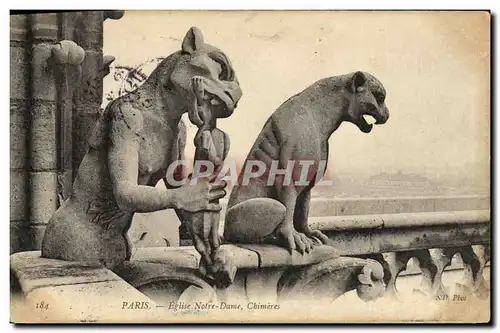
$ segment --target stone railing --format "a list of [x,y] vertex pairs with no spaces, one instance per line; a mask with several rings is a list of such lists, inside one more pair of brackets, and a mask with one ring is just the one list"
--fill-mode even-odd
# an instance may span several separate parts
[[481,297],[486,296],[487,292],[482,274],[485,266],[490,260],[490,210],[473,210],[471,211],[436,212],[389,214],[336,217],[314,217],[310,222],[313,228],[323,230],[334,242],[338,251],[345,255],[375,259],[384,266],[384,281],[387,285],[387,293],[397,297],[396,280],[401,272],[406,270],[409,259],[415,258],[418,262],[422,275],[421,292],[432,297],[448,297],[442,282],[442,273],[450,265],[455,254],[459,254],[464,270],[463,288],[462,293],[473,293]]
[[[332,216],[317,215],[310,218],[310,225],[325,232],[336,247],[318,246],[311,253],[302,255],[296,252],[291,255],[284,249],[272,246],[222,244],[222,249],[233,262],[236,273],[231,285],[226,288],[219,287],[198,272],[199,256],[192,246],[136,248],[130,261],[112,271],[91,263],[77,263],[41,258],[38,251],[11,254],[12,289],[45,318],[54,316],[60,321],[63,314],[71,321],[176,321],[177,315],[196,315],[193,320],[200,320],[199,314],[217,305],[221,311],[242,306],[246,309],[281,306],[303,300],[309,305],[329,303],[354,289],[360,299],[367,301],[389,297],[399,297],[396,285],[399,276],[421,271],[421,285],[416,292],[430,299],[447,299],[458,293],[459,297],[471,295],[482,299],[489,295],[488,284],[482,273],[490,258],[490,211],[486,209],[469,210],[488,207],[461,205],[465,210],[386,214],[382,209],[379,214]],[[452,294],[442,282],[443,273],[451,268],[463,271],[463,280],[456,281],[456,288]],[[36,307],[48,300],[58,304],[42,311]],[[136,307],[150,309],[139,313],[126,311]],[[407,263],[417,260],[419,267]],[[220,320],[232,320],[225,314]]]

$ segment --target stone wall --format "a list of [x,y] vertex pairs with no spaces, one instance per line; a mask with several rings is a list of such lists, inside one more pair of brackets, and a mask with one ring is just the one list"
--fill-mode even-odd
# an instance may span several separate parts
[[[11,15],[10,20],[10,178],[10,225],[11,253],[24,250],[39,249],[46,224],[60,203],[67,195],[71,188],[73,173],[85,153],[88,135],[99,113],[102,96],[102,67],[103,21],[109,12],[94,11],[90,12],[51,13],[22,15]],[[56,66],[50,60],[52,46],[65,39],[74,41],[85,50],[85,58],[81,66],[81,75]]]

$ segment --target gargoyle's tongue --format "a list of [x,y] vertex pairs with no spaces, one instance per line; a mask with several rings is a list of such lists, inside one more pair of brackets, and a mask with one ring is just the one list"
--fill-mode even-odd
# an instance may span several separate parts
[[368,125],[374,125],[372,124],[376,123],[376,119],[372,116],[368,114],[365,114],[362,116],[365,121]]
[[218,99],[214,98],[212,98],[210,102],[211,105],[213,106],[217,106],[222,104]]

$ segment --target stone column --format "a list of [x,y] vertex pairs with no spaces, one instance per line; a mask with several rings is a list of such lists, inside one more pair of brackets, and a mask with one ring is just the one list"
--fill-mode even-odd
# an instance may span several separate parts
[[25,241],[26,230],[29,226],[28,220],[26,195],[27,171],[26,173],[28,155],[27,150],[27,121],[28,87],[29,83],[28,78],[29,69],[28,64],[27,25],[28,17],[25,15],[12,15],[10,18],[10,242],[10,253],[21,250]]
[[[71,191],[73,178],[73,152],[73,96],[77,84],[81,82],[81,78],[69,77],[59,77],[58,84],[58,88],[59,92],[58,97],[59,123],[59,138],[60,142],[59,151],[59,173],[58,177],[59,187],[59,195],[60,199],[66,199]],[[74,26],[79,12],[64,12],[59,14],[59,31],[61,40],[74,40]],[[66,72],[61,74],[66,76],[76,74]]]
[[73,107],[72,167],[75,172],[73,174],[73,179],[80,163],[87,150],[88,140],[91,134],[96,121],[101,113],[101,107],[103,96],[103,86],[102,77],[106,74],[103,65],[103,21],[108,18],[111,19],[119,19],[124,15],[124,11],[88,11],[79,13],[70,19],[74,26],[73,40],[85,50],[85,59],[82,65],[82,76],[81,85],[74,94]]
[[[102,100],[102,80],[101,73],[103,54],[102,55],[103,37],[103,11],[90,11],[78,13],[75,22],[74,41],[85,49],[85,59],[82,65],[82,78],[80,87],[75,91],[73,103],[73,147],[72,166],[75,173],[87,149],[88,141],[96,121],[100,115]],[[77,175],[73,174],[73,179]]]
[[52,46],[58,41],[58,19],[57,14],[33,14],[28,16],[28,34],[30,43],[29,56],[29,69],[28,73],[29,81],[29,87],[27,93],[29,97],[27,113],[28,133],[29,140],[28,145],[28,179],[27,186],[29,223],[23,231],[25,237],[23,246],[23,250],[38,249],[40,248],[46,224],[58,206],[57,191],[58,187],[57,178],[58,167],[57,136],[57,90],[56,83],[49,60]]

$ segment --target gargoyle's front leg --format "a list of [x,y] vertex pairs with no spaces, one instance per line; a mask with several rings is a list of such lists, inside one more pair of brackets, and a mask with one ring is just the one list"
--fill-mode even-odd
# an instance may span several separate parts
[[306,189],[301,192],[297,199],[294,216],[294,226],[296,230],[302,233],[311,238],[314,238],[320,241],[321,243],[326,244],[330,243],[330,239],[319,230],[313,230],[309,227],[308,222],[309,209],[310,203],[311,191],[310,189]]
[[297,189],[293,186],[285,186],[279,189],[279,195],[281,203],[285,206],[286,210],[285,217],[284,219],[276,231],[276,235],[280,240],[284,242],[284,246],[289,249],[291,254],[295,248],[297,250],[302,254],[305,252],[309,253],[313,246],[313,241],[304,234],[296,230],[294,226],[293,219],[295,210],[295,206],[297,198]]

